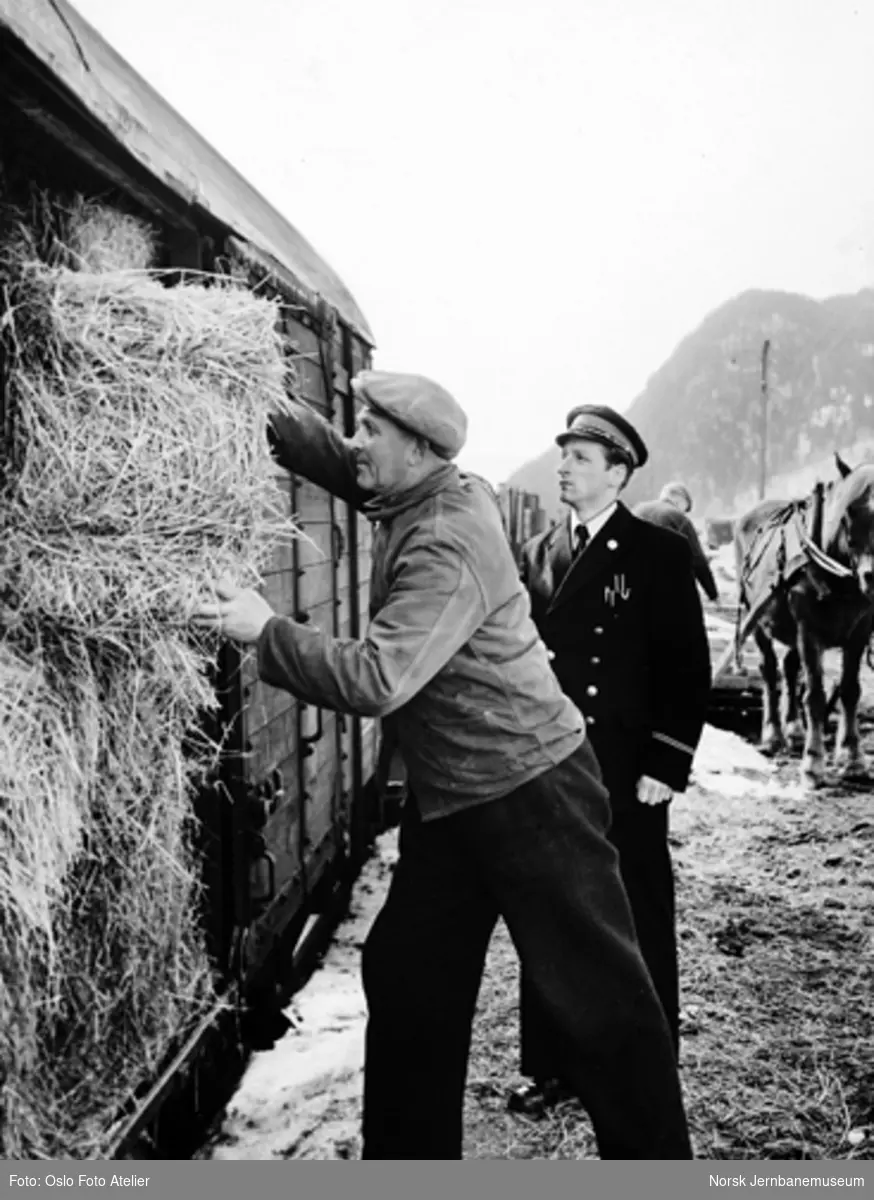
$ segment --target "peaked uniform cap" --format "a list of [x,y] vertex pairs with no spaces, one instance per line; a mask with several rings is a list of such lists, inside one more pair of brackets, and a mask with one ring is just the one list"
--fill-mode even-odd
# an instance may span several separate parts
[[455,458],[464,446],[467,433],[467,416],[459,404],[443,387],[424,376],[384,371],[368,370],[358,373],[352,381],[353,391],[363,402],[407,431],[426,440],[437,454],[448,460]]
[[596,405],[582,405],[574,408],[567,414],[566,429],[555,438],[559,447],[574,439],[595,441],[612,446],[625,454],[634,469],[644,465],[648,459],[648,450],[642,438],[632,424],[620,414],[608,406]]

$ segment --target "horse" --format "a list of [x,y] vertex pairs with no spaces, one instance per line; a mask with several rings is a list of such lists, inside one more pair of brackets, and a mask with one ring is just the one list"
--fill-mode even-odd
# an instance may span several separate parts
[[[874,628],[874,464],[863,464],[852,469],[836,454],[839,477],[822,496],[818,513],[813,498],[791,502],[762,501],[737,521],[734,538],[741,614],[747,613],[762,660],[763,702],[761,749],[775,754],[802,740],[800,712],[806,717],[801,770],[803,782],[815,788],[825,776],[824,732],[828,709],[823,682],[823,652],[833,647],[841,650],[841,675],[837,690],[841,707],[834,762],[845,778],[865,777],[866,763],[860,747],[857,715],[860,665]],[[789,647],[782,661],[785,705],[781,721],[779,673],[775,641]],[[803,674],[803,702],[799,704],[798,681]]]

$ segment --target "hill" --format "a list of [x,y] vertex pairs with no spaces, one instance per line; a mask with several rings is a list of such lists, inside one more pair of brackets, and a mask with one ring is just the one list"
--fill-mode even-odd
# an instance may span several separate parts
[[[667,479],[681,478],[696,498],[696,514],[733,511],[757,495],[762,440],[761,363],[763,342],[769,339],[767,468],[768,494],[786,494],[821,473],[831,476],[830,455],[839,448],[852,463],[874,446],[874,288],[818,301],[797,294],[771,291],[747,291],[714,311],[685,338],[626,411],[650,447],[651,461],[634,477],[625,497],[630,504],[654,496]],[[554,445],[513,473],[507,483],[539,494],[548,512],[560,511],[555,473],[560,454]]]

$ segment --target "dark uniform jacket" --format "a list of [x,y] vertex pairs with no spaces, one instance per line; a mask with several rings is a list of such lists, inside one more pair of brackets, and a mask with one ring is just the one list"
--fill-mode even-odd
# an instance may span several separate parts
[[591,741],[602,766],[615,809],[636,804],[636,783],[643,774],[658,779],[675,791],[684,791],[704,722],[710,686],[710,660],[700,600],[693,574],[689,546],[680,535],[636,518],[621,504],[571,567],[570,522],[566,520],[527,542],[522,551],[522,575],[530,594],[535,623],[552,656],[552,665],[564,690],[584,713]]
[[695,527],[689,517],[668,501],[657,501],[639,503],[634,510],[634,515],[658,525],[671,529],[684,536],[690,545],[694,573],[705,593],[711,601],[718,601],[719,592],[709,565],[708,559],[701,546]]

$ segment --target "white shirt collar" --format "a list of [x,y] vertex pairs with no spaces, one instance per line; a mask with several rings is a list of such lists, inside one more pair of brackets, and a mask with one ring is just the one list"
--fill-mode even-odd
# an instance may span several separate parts
[[614,501],[604,509],[585,522],[582,522],[574,509],[570,509],[570,526],[572,543],[575,536],[576,528],[584,523],[589,535],[590,542],[610,519],[618,507],[618,502]]

